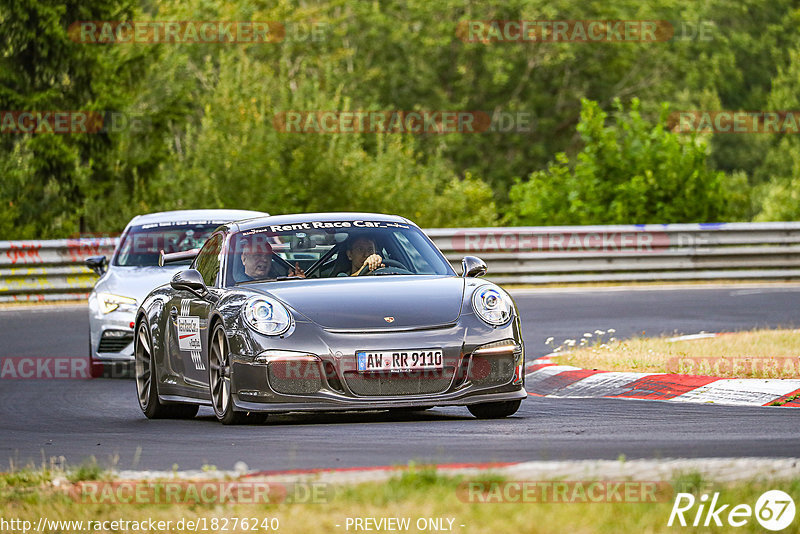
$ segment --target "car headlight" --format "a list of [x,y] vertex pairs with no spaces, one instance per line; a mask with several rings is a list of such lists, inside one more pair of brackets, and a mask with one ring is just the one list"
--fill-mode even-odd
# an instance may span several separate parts
[[244,305],[243,310],[245,322],[252,328],[258,332],[267,335],[279,335],[285,333],[291,325],[291,317],[285,306],[271,297],[251,297]]
[[475,290],[472,299],[472,305],[475,312],[479,317],[487,323],[495,326],[504,324],[510,319],[513,308],[513,304],[509,296],[502,291],[490,285],[484,285]]
[[122,307],[122,311],[128,311],[135,312],[136,304],[136,300],[132,298],[106,293],[97,293],[97,299],[100,311],[105,315]]

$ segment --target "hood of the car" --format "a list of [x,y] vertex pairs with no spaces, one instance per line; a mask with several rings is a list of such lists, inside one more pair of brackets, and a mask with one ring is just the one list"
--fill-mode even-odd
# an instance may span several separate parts
[[155,266],[139,267],[124,267],[112,266],[96,284],[94,290],[98,292],[103,292],[136,299],[137,304],[141,304],[148,293],[158,286],[168,283],[176,272],[187,268],[187,265],[169,265],[162,267]]
[[250,286],[255,290],[272,295],[323,328],[340,330],[422,328],[439,326],[456,322],[461,312],[465,279],[453,276],[382,276],[299,281],[275,282]]

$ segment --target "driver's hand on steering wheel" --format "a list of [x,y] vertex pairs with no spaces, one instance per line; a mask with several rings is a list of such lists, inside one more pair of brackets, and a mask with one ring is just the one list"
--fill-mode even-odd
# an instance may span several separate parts
[[379,268],[386,267],[382,262],[381,256],[377,254],[372,254],[366,258],[362,267],[366,266],[369,270],[369,271],[373,271]]

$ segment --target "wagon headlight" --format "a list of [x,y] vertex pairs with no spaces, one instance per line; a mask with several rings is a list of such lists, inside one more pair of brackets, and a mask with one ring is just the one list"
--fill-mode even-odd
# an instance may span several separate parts
[[473,309],[478,316],[487,323],[491,325],[501,325],[507,322],[511,316],[513,308],[513,304],[509,296],[502,291],[488,285],[480,287],[473,293],[472,302]]
[[269,297],[252,297],[244,305],[244,318],[246,323],[252,328],[258,332],[267,335],[279,335],[285,333],[289,328],[291,324],[291,317],[287,309],[278,301]]
[[97,293],[97,299],[100,311],[104,314],[111,313],[119,308],[123,308],[119,311],[130,311],[135,312],[136,300],[132,298],[106,293]]

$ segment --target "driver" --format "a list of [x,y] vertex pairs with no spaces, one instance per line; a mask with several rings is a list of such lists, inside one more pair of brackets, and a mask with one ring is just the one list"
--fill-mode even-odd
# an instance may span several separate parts
[[361,236],[351,241],[346,250],[346,257],[351,261],[350,273],[344,272],[337,276],[358,276],[366,268],[371,272],[379,268],[385,267],[382,257],[376,253],[376,246],[373,240],[365,236]]
[[[254,239],[242,242],[242,252],[241,259],[244,270],[244,279],[239,281],[249,281],[273,278],[277,278],[278,274],[272,273],[273,257],[274,252],[269,242]],[[305,278],[305,273],[296,263],[295,268],[289,270],[288,276],[293,277]]]

